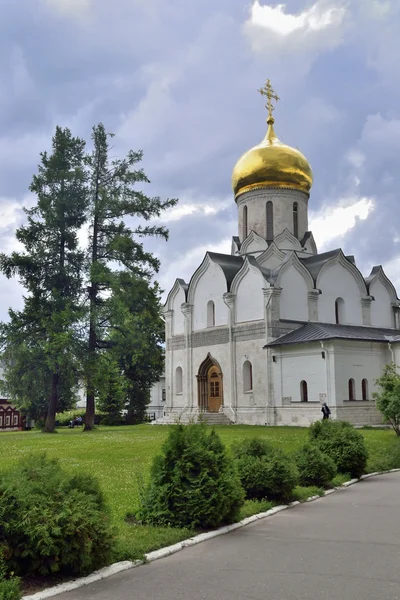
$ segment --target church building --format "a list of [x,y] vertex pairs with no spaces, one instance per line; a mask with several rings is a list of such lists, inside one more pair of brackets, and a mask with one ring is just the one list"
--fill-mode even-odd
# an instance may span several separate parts
[[233,170],[232,184],[238,217],[238,234],[232,238],[231,254],[207,253],[188,283],[178,277],[168,296],[164,310],[166,326],[166,400],[162,422],[186,421],[203,417],[211,422],[280,425],[307,425],[321,417],[321,404],[327,401],[334,419],[346,420],[358,425],[372,425],[382,423],[373,398],[376,378],[380,376],[385,365],[392,361],[400,365],[400,303],[395,289],[379,264],[366,277],[361,273],[353,256],[346,256],[340,248],[319,254],[312,233],[308,228],[308,205],[313,178],[310,164],[300,151],[282,143],[275,134],[272,101],[278,99],[269,81],[260,91],[267,99],[267,132],[262,142],[245,153],[238,161]]

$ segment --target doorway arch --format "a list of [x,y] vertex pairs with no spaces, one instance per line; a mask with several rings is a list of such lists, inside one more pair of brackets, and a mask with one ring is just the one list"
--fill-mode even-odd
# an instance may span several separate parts
[[198,407],[201,412],[219,412],[223,405],[223,375],[219,363],[208,353],[207,357],[201,364],[199,368],[197,377],[198,385]]

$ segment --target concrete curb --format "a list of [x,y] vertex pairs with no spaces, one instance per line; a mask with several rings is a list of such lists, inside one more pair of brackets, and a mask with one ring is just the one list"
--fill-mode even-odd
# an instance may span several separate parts
[[[183,549],[203,542],[243,527],[258,520],[266,518],[293,507],[302,504],[296,501],[287,505],[283,505],[275,507],[265,512],[248,517],[237,523],[227,526],[222,527],[216,530],[194,536],[176,544],[145,554],[145,561],[127,561],[119,562],[94,572],[88,576],[57,585],[31,595],[22,596],[22,600],[44,600],[62,593],[68,592],[112,576],[116,574],[139,566],[148,562],[152,562],[159,559],[164,558]],[[360,479],[353,479],[336,488],[325,491],[324,496],[313,496],[308,498],[305,502],[311,502],[329,495],[343,488],[346,488],[370,478],[388,473],[400,472],[400,468],[390,470],[363,475]]]

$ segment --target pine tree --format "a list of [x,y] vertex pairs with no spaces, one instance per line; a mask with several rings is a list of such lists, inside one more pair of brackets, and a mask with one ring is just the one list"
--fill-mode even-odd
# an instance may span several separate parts
[[5,384],[12,396],[24,404],[32,391],[30,386],[34,377],[32,371],[36,367],[37,382],[34,401],[39,403],[46,399],[47,415],[44,431],[53,433],[57,406],[61,396],[67,398],[73,396],[73,388],[79,376],[80,337],[78,333],[78,325],[82,315],[80,303],[84,258],[84,253],[79,250],[77,233],[85,221],[87,206],[87,181],[84,160],[85,141],[73,137],[69,129],[57,127],[52,142],[52,154],[42,153],[38,173],[34,175],[30,189],[37,197],[37,205],[30,209],[25,209],[27,224],[19,228],[16,233],[17,240],[24,247],[24,251],[0,256],[0,268],[8,278],[17,276],[27,291],[23,310],[18,312],[10,310],[10,322],[1,326],[5,365]]
[[86,369],[87,400],[85,430],[92,430],[94,423],[96,394],[101,393],[102,382],[98,364],[104,351],[112,347],[111,332],[119,327],[113,315],[115,304],[113,294],[118,287],[120,269],[141,278],[150,276],[159,269],[159,262],[152,254],[145,251],[139,239],[144,237],[157,236],[167,239],[168,233],[165,227],[155,225],[149,226],[128,226],[126,219],[131,218],[147,220],[155,217],[159,217],[162,211],[177,204],[175,199],[162,201],[159,197],[151,198],[135,188],[136,184],[150,183],[143,170],[136,167],[142,159],[142,152],[130,151],[124,159],[110,159],[110,137],[103,125],[99,124],[92,129],[93,152],[87,158],[90,181],[90,199],[89,208],[90,240],[87,252],[89,268],[89,328]]

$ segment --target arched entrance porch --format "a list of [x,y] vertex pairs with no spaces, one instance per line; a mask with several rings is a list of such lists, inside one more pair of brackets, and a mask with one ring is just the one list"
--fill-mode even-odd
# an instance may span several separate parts
[[208,353],[207,357],[200,365],[197,377],[198,383],[198,403],[199,411],[204,412],[219,412],[219,411],[223,405],[223,375],[220,366],[216,360]]

